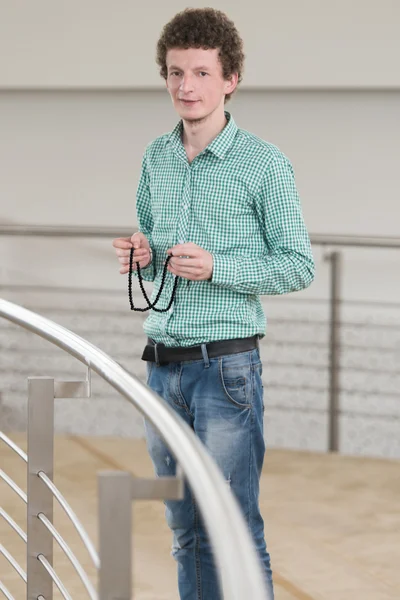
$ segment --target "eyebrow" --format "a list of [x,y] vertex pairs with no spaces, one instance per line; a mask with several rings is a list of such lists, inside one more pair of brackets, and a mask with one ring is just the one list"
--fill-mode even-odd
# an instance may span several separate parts
[[[203,65],[202,65],[197,67],[193,70],[208,70],[211,68]],[[170,65],[168,68],[169,70],[172,69],[179,70],[183,70],[179,67],[174,65]]]

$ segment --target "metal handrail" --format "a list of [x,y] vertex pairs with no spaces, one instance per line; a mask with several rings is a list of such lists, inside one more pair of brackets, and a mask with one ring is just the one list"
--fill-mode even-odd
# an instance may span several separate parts
[[26,453],[16,444],[7,436],[2,432],[0,430],[0,439],[22,458],[26,463],[28,462],[28,458]]
[[[84,237],[103,238],[130,237],[137,229],[135,226],[129,229],[125,226],[121,227],[89,226],[83,226],[67,225],[63,226],[55,225],[44,226],[26,225],[3,225],[0,225],[0,235],[13,235],[47,237]],[[357,247],[394,248],[400,248],[400,238],[392,236],[373,236],[351,235],[329,234],[310,234],[311,243],[315,245],[330,246],[350,246]]]
[[38,513],[38,518],[49,531],[53,537],[57,542],[68,558],[78,574],[91,599],[92,600],[97,600],[98,597],[93,585],[87,576],[84,570],[73,552],[51,522],[43,513]]
[[1,468],[0,470],[0,478],[4,480],[13,490],[26,504],[27,502],[27,496],[25,492],[5,473]]
[[73,600],[60,579],[48,561],[43,554],[40,554],[36,557],[46,570],[55,584],[58,588],[64,599],[69,600]]
[[219,568],[225,597],[231,600],[242,600],[247,597],[256,600],[266,600],[269,596],[257,554],[238,504],[215,463],[188,425],[183,422],[170,407],[157,396],[153,391],[95,346],[63,327],[39,315],[10,302],[0,299],[0,315],[46,339],[72,355],[97,373],[119,392],[145,416],[162,435],[167,445],[175,456],[179,456],[180,465],[198,503],[216,556],[216,561]]
[[40,471],[37,475],[50,490],[70,519],[86,548],[96,568],[99,569],[100,565],[100,561],[99,556],[94,547],[94,546],[80,521],[77,516],[61,493],[48,476],[44,472]]
[[27,535],[22,529],[3,508],[0,507],[0,514],[16,533],[22,538],[25,543],[27,543]]
[[0,546],[0,552],[13,567],[24,581],[26,584],[27,582],[27,578],[26,573],[13,557],[6,549],[1,543]]

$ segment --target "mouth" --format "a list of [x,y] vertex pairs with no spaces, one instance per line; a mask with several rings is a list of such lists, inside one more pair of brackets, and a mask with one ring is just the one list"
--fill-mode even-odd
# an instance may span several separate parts
[[180,102],[186,106],[190,106],[195,104],[199,101],[196,100],[193,100],[179,99]]

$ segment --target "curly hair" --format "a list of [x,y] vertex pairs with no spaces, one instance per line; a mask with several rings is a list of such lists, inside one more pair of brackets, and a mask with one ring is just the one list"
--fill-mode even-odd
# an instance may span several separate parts
[[[166,60],[168,50],[174,48],[181,48],[186,49],[190,48],[219,49],[219,59],[221,63],[223,77],[227,80],[233,73],[238,73],[238,84],[241,82],[244,62],[243,42],[234,24],[223,12],[210,8],[193,9],[189,8],[175,15],[164,27],[157,45],[156,61],[160,68],[160,74],[166,81],[168,74]],[[226,94],[225,103],[229,100],[232,94]]]

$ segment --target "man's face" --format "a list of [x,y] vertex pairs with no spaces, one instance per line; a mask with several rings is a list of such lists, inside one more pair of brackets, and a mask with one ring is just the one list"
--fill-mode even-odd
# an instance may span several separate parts
[[233,75],[230,80],[224,80],[222,73],[222,66],[218,57],[218,49],[202,49],[192,48],[186,49],[174,48],[168,50],[166,60],[168,72],[166,84],[175,108],[181,118],[187,121],[195,121],[207,117],[220,107],[223,111],[225,95],[232,92],[237,83],[237,75]]

